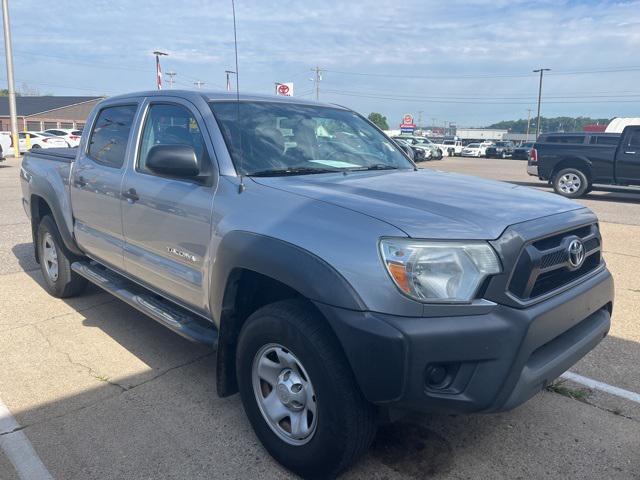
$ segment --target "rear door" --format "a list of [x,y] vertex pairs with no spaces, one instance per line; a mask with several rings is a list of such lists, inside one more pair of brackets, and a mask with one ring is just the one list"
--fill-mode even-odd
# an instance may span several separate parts
[[[127,273],[149,287],[196,311],[205,312],[208,308],[208,272],[213,200],[217,176],[212,147],[201,116],[193,104],[183,99],[154,96],[145,104],[139,143],[135,157],[125,176],[123,189],[131,198],[123,202],[123,221],[125,241],[124,258]],[[193,146],[197,156],[202,178],[189,179],[158,175],[145,166],[150,147],[164,144],[184,144]]]
[[618,183],[633,185],[640,185],[640,127],[627,127],[624,131],[620,145],[617,152],[616,161],[616,179]]
[[74,233],[78,244],[83,250],[96,259],[112,267],[124,270],[123,247],[124,242],[122,226],[121,197],[121,189],[127,157],[131,148],[131,132],[138,105],[132,102],[124,104],[106,104],[96,115],[86,144],[82,148],[73,166],[71,181],[71,199],[74,218]]

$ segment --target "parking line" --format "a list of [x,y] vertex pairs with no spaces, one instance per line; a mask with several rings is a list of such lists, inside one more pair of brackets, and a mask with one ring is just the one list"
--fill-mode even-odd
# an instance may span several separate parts
[[585,386],[589,388],[597,390],[632,401],[633,402],[640,404],[640,394],[617,387],[601,382],[567,371],[561,377],[574,382]]
[[19,477],[23,480],[53,480],[53,478],[44,465],[33,448],[30,442],[22,430],[18,430],[20,426],[0,398],[0,447],[14,467]]

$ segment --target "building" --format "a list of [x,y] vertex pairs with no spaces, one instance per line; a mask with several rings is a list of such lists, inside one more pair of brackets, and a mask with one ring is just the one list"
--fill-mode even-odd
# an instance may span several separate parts
[[[16,104],[19,130],[40,131],[51,128],[81,128],[93,107],[104,97],[72,96],[18,96],[16,100]],[[0,97],[0,130],[5,131],[10,130],[10,118],[8,97]]]
[[504,136],[508,133],[508,130],[496,129],[470,128],[457,128],[456,132],[456,136],[461,140],[472,140],[476,141],[485,140],[503,140]]

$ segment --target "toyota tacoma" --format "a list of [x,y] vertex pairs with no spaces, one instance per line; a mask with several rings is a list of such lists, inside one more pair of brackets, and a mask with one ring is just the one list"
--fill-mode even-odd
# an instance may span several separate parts
[[603,261],[598,220],[590,210],[564,198],[528,188],[416,167],[398,146],[365,118],[349,109],[291,98],[171,90],[130,94],[104,99],[90,114],[78,148],[29,152],[20,171],[24,207],[31,220],[34,247],[48,293],[61,298],[80,294],[89,281],[186,338],[217,348],[217,393],[224,397],[238,392],[257,437],[279,462],[304,477],[334,477],[367,451],[379,423],[397,418],[399,412],[497,412],[514,408],[533,396],[594,348],[609,331],[614,282]]

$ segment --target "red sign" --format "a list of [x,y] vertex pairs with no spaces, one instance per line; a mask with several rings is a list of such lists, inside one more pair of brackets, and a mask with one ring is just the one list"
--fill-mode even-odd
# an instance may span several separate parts
[[413,118],[411,114],[405,114],[403,117],[403,124],[413,124]]
[[402,129],[407,129],[411,128],[412,129],[416,129],[416,125],[412,123],[404,123],[400,125],[401,130]]
[[280,95],[288,95],[289,91],[289,86],[285,84],[279,84],[277,88]]

